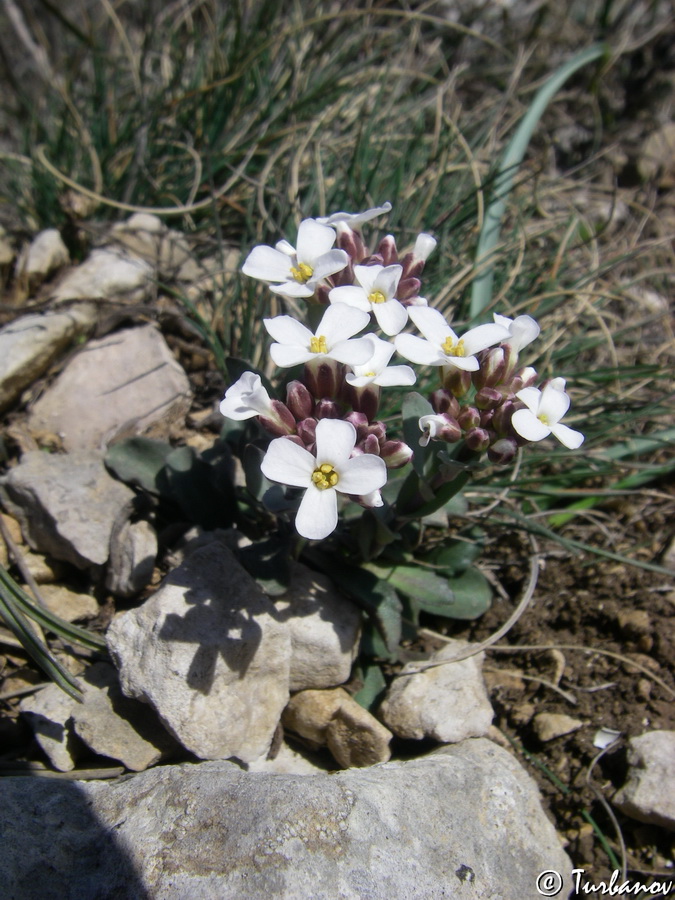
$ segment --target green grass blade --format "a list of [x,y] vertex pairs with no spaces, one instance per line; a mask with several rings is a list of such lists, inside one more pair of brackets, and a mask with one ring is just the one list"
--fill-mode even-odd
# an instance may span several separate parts
[[[606,45],[594,44],[576,55],[553,74],[538,92],[505,151],[500,163],[494,183],[491,202],[486,212],[476,252],[476,266],[491,256],[499,240],[502,220],[513,182],[538,122],[551,100],[569,77],[580,68],[604,55],[607,51]],[[473,282],[470,309],[471,318],[475,318],[489,306],[492,298],[493,274],[493,263],[491,262]]]

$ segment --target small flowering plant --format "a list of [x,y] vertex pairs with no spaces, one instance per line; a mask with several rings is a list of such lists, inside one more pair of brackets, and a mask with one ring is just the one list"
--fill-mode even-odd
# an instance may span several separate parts
[[[391,210],[389,204],[357,214],[340,212],[321,219],[307,219],[300,223],[295,248],[285,240],[253,249],[243,265],[244,274],[262,280],[279,296],[306,301],[305,316],[280,315],[264,319],[277,387],[239,361],[230,361],[237,373],[219,408],[230,424],[230,438],[242,458],[250,495],[263,511],[257,520],[263,539],[326,570],[366,610],[379,635],[370,635],[378,654],[393,654],[401,635],[402,614],[416,623],[421,610],[457,618],[470,618],[485,610],[491,596],[487,583],[470,565],[476,554],[467,553],[466,536],[427,545],[423,529],[439,525],[438,511],[452,503],[480,464],[508,465],[524,445],[553,436],[569,449],[579,448],[585,437],[562,422],[571,402],[560,376],[539,385],[536,370],[521,364],[520,354],[539,336],[539,325],[527,314],[512,319],[495,313],[493,320],[464,331],[422,296],[422,273],[437,241],[429,234],[419,234],[411,251],[400,256],[394,235],[386,234],[374,248],[367,245],[361,227]],[[419,377],[426,384],[435,369],[438,379],[427,397],[412,391],[402,401],[399,428],[380,410],[393,407],[382,395],[414,386]],[[232,422],[247,424],[235,434]]]

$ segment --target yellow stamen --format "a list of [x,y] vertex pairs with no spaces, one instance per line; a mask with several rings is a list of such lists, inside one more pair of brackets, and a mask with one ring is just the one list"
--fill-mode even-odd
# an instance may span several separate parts
[[364,377],[375,377],[377,373],[373,371],[369,371],[369,372],[364,373]]
[[371,303],[379,304],[380,303],[385,303],[386,299],[385,295],[380,291],[374,291],[369,294],[368,299]]
[[313,482],[318,489],[323,490],[334,486],[338,483],[339,479],[338,473],[334,469],[332,465],[325,463],[315,469],[311,477]]
[[542,423],[543,424],[548,427],[549,425],[549,420],[547,415],[542,413],[538,415],[538,418]]
[[448,356],[458,357],[462,357],[466,356],[463,339],[455,342],[451,336],[448,336],[442,345],[443,352]]
[[326,340],[325,336],[321,335],[317,337],[313,336],[310,340],[310,351],[313,353],[324,353],[324,354],[328,352]]
[[304,284],[308,282],[312,276],[314,271],[312,267],[306,263],[299,263],[297,267],[291,267],[291,273],[294,279],[301,284]]

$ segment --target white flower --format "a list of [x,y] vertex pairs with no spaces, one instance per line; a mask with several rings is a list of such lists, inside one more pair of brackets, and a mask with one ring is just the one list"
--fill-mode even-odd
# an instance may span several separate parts
[[330,303],[342,302],[367,312],[373,312],[378,323],[383,332],[388,335],[398,334],[407,322],[408,314],[404,306],[394,298],[403,269],[400,265],[392,265],[385,267],[380,265],[364,266],[357,265],[353,268],[358,285],[349,285],[337,287],[329,292]]
[[372,349],[372,355],[363,365],[353,365],[353,372],[346,375],[346,382],[355,387],[360,388],[372,383],[379,386],[414,385],[416,378],[414,371],[408,366],[387,366],[395,349],[393,344],[383,340],[374,335],[370,334],[365,337],[370,341]]
[[527,408],[518,410],[513,415],[511,421],[516,432],[528,441],[537,442],[552,434],[565,446],[570,449],[577,449],[585,439],[583,434],[568,427],[560,422],[570,407],[570,399],[565,390],[565,381],[561,378],[555,378],[544,387],[543,391],[533,387],[525,387],[515,395],[524,402]]
[[289,367],[322,357],[328,357],[351,366],[365,363],[372,354],[372,344],[365,338],[348,340],[355,334],[364,328],[369,322],[369,316],[364,312],[343,304],[328,306],[314,335],[305,325],[286,315],[263,320],[266,330],[277,343],[271,344],[270,353],[277,366]]
[[437,244],[437,240],[427,233],[420,233],[417,237],[413,251],[413,261],[426,261],[428,257],[433,251]]
[[337,236],[334,230],[311,219],[302,220],[298,230],[297,250],[285,240],[278,242],[275,248],[265,245],[253,247],[242,268],[244,274],[271,283],[270,288],[273,292],[291,297],[309,297],[313,295],[319,283],[325,278],[345,268],[349,261],[346,251],[332,248]]
[[261,465],[262,472],[268,479],[295,487],[306,489],[296,516],[296,528],[300,535],[311,540],[320,540],[332,533],[338,522],[337,493],[368,496],[379,490],[386,482],[386,466],[383,460],[372,454],[363,454],[350,458],[356,443],[356,430],[352,424],[343,420],[321,419],[316,426],[316,455],[283,436],[272,441]]
[[360,213],[352,214],[342,211],[334,213],[327,217],[316,218],[316,220],[319,224],[328,226],[337,225],[346,226],[350,228],[357,228],[364,223],[390,211],[392,207],[391,203],[387,201],[380,207],[373,208]]
[[540,327],[536,321],[531,317],[526,315],[521,315],[513,319],[503,316],[493,313],[494,323],[505,328],[509,331],[510,337],[501,343],[508,343],[516,354],[517,353],[537,338],[540,332]]
[[469,371],[478,371],[479,363],[474,354],[510,337],[508,330],[500,325],[494,324],[481,325],[470,330],[461,338],[452,330],[441,313],[434,308],[421,306],[412,306],[408,308],[408,315],[424,336],[424,339],[408,334],[399,334],[395,340],[396,349],[403,356],[414,363],[426,365],[451,366]]
[[258,415],[269,416],[273,415],[272,403],[269,394],[262,384],[260,376],[252,372],[244,372],[237,382],[228,388],[220,405],[220,412],[224,416],[237,421],[248,419]]

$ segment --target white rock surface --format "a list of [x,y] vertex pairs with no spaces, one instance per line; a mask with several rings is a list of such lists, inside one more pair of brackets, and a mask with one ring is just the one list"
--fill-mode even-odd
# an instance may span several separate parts
[[20,521],[24,537],[34,549],[84,569],[92,565],[102,565],[108,560],[110,539],[115,520],[134,495],[128,487],[110,476],[105,469],[100,455],[94,452],[80,451],[62,455],[32,451],[23,455],[20,463],[0,480],[0,494],[7,509]]
[[637,820],[675,830],[675,731],[660,730],[646,733],[629,739],[628,760],[630,767],[627,781],[614,797],[614,804],[627,815]]
[[125,300],[131,302],[140,302],[148,296],[154,274],[152,267],[146,261],[136,258],[128,257],[121,253],[106,249],[97,249],[92,252],[83,263],[69,271],[59,280],[51,294],[53,301],[62,302],[77,299],[104,299]]
[[345,683],[349,678],[353,662],[358,652],[361,629],[361,616],[358,608],[337,591],[328,578],[298,563],[294,565],[289,591],[275,601],[275,605],[282,620],[287,622],[291,634],[292,654],[291,660],[290,691],[294,692],[310,688],[315,689],[328,688]]
[[191,257],[191,251],[185,236],[179,232],[168,228],[157,216],[143,213],[133,214],[126,222],[114,224],[106,240],[115,247],[120,247],[133,256],[148,263],[157,277],[163,280],[171,280]]
[[53,682],[37,693],[24,698],[19,705],[21,713],[27,720],[38,743],[56,770],[67,772],[74,768],[83,748],[74,738],[70,727],[73,708],[76,702]]
[[82,304],[64,312],[22,316],[0,330],[0,411],[7,409],[20,397],[22,391],[43,374],[51,364],[78,336],[86,332],[95,321],[96,311],[92,304]]
[[115,436],[137,434],[162,420],[167,432],[172,423],[183,420],[190,404],[191,395],[188,378],[174,357],[161,334],[154,326],[149,326],[124,330],[90,342],[73,358],[53,384],[36,403],[29,418],[29,428],[35,431],[55,432],[61,436],[66,450],[85,449],[103,449]]
[[106,637],[126,695],[150,702],[168,729],[184,746],[200,758],[236,758],[248,763],[266,755],[288,696],[291,645],[289,629],[279,621],[274,605],[224,546],[215,542],[195,552],[169,575],[159,590],[140,607],[115,617]]
[[538,738],[543,742],[547,742],[554,739],[572,733],[585,725],[582,721],[563,714],[541,712],[534,716],[532,723],[535,732]]
[[30,287],[34,287],[44,281],[46,277],[54,271],[70,262],[69,252],[58,230],[53,228],[44,230],[35,236],[28,247],[22,253],[17,261],[16,272],[17,278],[26,280]]
[[[482,675],[483,653],[462,660],[433,667],[405,677],[406,667],[402,670],[402,676],[394,679],[378,711],[378,717],[399,737],[413,739],[432,738],[439,741],[453,743],[469,737],[480,737],[486,735],[492,722],[493,712]],[[466,642],[457,640],[430,656],[429,663],[451,658],[469,646]]]
[[40,593],[48,609],[53,613],[68,622],[75,622],[79,620],[93,618],[99,614],[99,605],[96,598],[88,594],[73,591],[62,585],[48,584],[42,586]]
[[46,897],[187,900],[279,898],[283,900],[436,900],[523,900],[537,897],[536,878],[544,870],[558,870],[564,878],[560,898],[570,894],[572,866],[541,807],[537,787],[510,753],[485,740],[470,740],[417,760],[385,764],[376,768],[310,776],[248,773],[224,761],[178,766],[163,766],[111,782],[69,783],[44,779],[4,778],[0,822],[4,850],[0,856],[0,883],[11,886],[14,900],[42,900]]
[[318,758],[314,759],[310,754],[301,752],[292,748],[287,743],[282,743],[277,754],[272,759],[262,758],[253,762],[246,767],[248,772],[303,775],[311,775],[332,770],[335,766],[322,765]]
[[134,522],[124,522],[121,527],[113,532],[110,545],[110,559],[107,572],[106,587],[111,593],[121,597],[131,597],[144,588],[151,581],[158,549],[157,535],[151,525],[145,519]]

